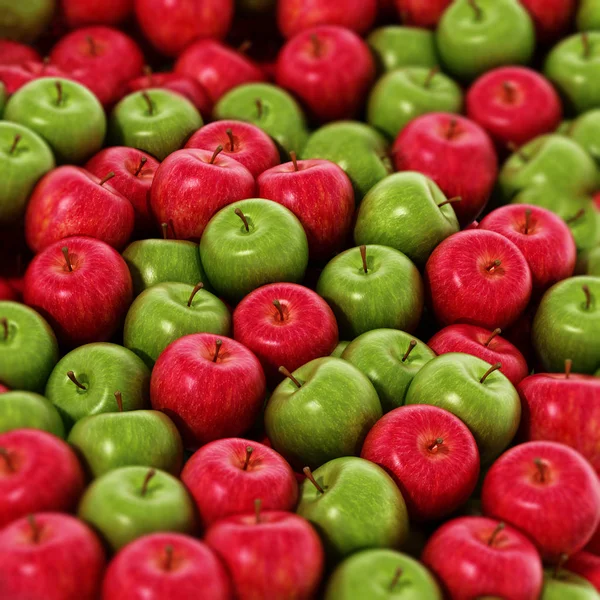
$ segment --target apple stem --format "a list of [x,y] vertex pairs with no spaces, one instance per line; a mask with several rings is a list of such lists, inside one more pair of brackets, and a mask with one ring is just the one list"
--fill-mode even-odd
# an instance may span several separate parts
[[585,213],[585,209],[581,208],[576,214],[571,217],[568,218],[564,221],[568,224],[570,224],[578,220],[582,217],[583,217]]
[[490,367],[484,374],[480,379],[480,383],[483,384],[489,375],[494,372],[502,368],[502,364],[499,362],[491,366]]
[[514,103],[516,95],[516,91],[515,87],[513,83],[509,81],[502,81],[502,87],[505,101],[510,104]]
[[280,320],[282,323],[285,319],[283,308],[279,300],[276,299],[272,301],[272,303],[276,308],[278,312],[280,317]]
[[449,122],[448,128],[446,132],[446,139],[451,140],[455,137],[458,124],[458,123],[457,119],[452,118]]
[[152,67],[149,65],[144,65],[143,70],[144,75],[147,77],[148,81],[148,86],[153,87],[154,87],[153,72]]
[[147,157],[142,156],[140,160],[140,162],[134,174],[134,177],[138,177],[147,161]]
[[403,573],[402,567],[398,567],[395,572],[394,576],[390,584],[389,591],[393,592],[397,585]]
[[258,98],[256,99],[255,100],[255,104],[257,108],[257,119],[261,119],[263,115],[263,104],[262,99]]
[[402,361],[403,362],[405,362],[408,358],[411,353],[416,346],[417,345],[417,341],[413,339],[409,342],[409,344],[408,348],[403,356]]
[[254,500],[254,505],[256,524],[259,524],[261,521],[261,512],[262,500],[258,498]]
[[27,519],[28,523],[31,529],[32,535],[32,540],[35,544],[39,543],[41,535],[41,529],[38,524],[33,514],[28,514]]
[[73,371],[68,371],[67,373],[67,377],[80,389],[84,391],[88,389],[82,384],[78,381]]
[[534,458],[534,461],[533,461],[535,465],[538,470],[540,483],[545,483],[546,481],[546,466],[542,459],[540,458]]
[[215,150],[209,162],[211,163],[209,164],[214,164],[214,162],[219,154],[223,151],[223,146],[221,145],[219,145]]
[[252,446],[248,446],[246,447],[246,451],[245,460],[243,465],[243,469],[245,472],[248,468],[253,451],[253,447]]
[[87,35],[86,37],[86,41],[87,41],[89,47],[90,53],[93,56],[97,56],[97,47],[95,41],[91,35]]
[[16,134],[9,152],[10,155],[13,155],[15,152],[19,143],[22,138],[21,134]]
[[565,359],[565,378],[568,379],[569,379],[571,373],[572,365],[572,359],[568,358],[570,359]]
[[0,455],[4,460],[9,471],[11,472],[15,472],[15,468],[13,463],[10,457],[9,451],[6,448],[0,447]]
[[203,282],[199,282],[193,289],[187,303],[187,307],[191,307],[193,300],[196,295],[204,286]]
[[569,556],[565,553],[561,553],[553,571],[552,575],[553,579],[558,579],[560,574],[560,572],[564,565],[567,561]]
[[482,17],[482,12],[480,8],[477,4],[475,0],[468,0],[469,5],[473,10],[475,14],[475,19],[479,21]]
[[492,332],[487,340],[484,344],[485,347],[489,347],[489,345],[495,337],[501,334],[502,332],[501,328],[497,328],[492,331]]
[[65,259],[66,264],[69,271],[70,272],[74,271],[73,270],[72,265],[69,254],[68,247],[63,247],[61,250],[63,255]]
[[365,244],[360,246],[360,251],[362,262],[363,270],[365,274],[368,273],[368,269],[366,252],[366,248]]
[[230,150],[228,151],[233,152],[234,150],[234,136],[231,128],[226,129],[226,133],[229,139],[230,145]]
[[9,328],[8,319],[4,317],[0,319],[0,325],[2,325],[3,330],[4,334],[3,339],[6,341],[8,339],[9,333]]
[[162,224],[161,222],[161,227],[163,235],[163,239],[166,240],[168,239],[168,224],[164,222]]
[[317,482],[312,473],[310,467],[307,466],[303,468],[303,472],[306,477],[312,484],[320,494],[324,494],[325,492],[321,485]]
[[101,180],[99,183],[100,186],[102,186],[108,181],[114,177],[115,177],[115,172],[111,171],[106,175]]
[[57,98],[56,105],[60,107],[63,101],[63,90],[61,81],[57,81],[56,80],[55,85],[57,92]]
[[435,454],[443,443],[444,442],[443,438],[437,438],[429,445],[428,450],[433,453]]
[[294,168],[294,169],[296,172],[298,171],[297,156],[295,151],[291,151],[289,152]]
[[587,32],[583,32],[581,35],[581,39],[583,48],[583,57],[586,58],[586,59],[590,57],[591,51],[591,45],[588,34]]
[[146,91],[145,91],[141,94],[144,99],[146,103],[148,108],[148,112],[149,116],[153,116],[154,112],[154,107],[151,99],[149,95]]
[[149,483],[156,474],[156,473],[155,469],[149,469],[144,479],[141,490],[141,496],[143,497],[146,495],[148,488]]
[[118,390],[114,392],[115,399],[118,407],[118,412],[123,412],[123,410],[122,393]]
[[251,40],[245,40],[238,46],[237,51],[242,54],[246,54],[247,52],[252,46],[253,45]]
[[166,545],[164,548],[164,552],[165,556],[163,564],[163,569],[166,571],[170,571],[172,567],[173,557],[173,546],[171,545]]
[[322,45],[318,37],[314,32],[311,36],[311,41],[313,46],[313,50],[315,57],[320,58],[322,54]]
[[249,232],[249,225],[247,220],[245,216],[242,211],[238,208],[236,208],[234,212],[242,221],[244,225],[246,232]]
[[462,201],[462,197],[458,196],[457,196],[446,200],[437,205],[439,209],[440,208],[448,204],[459,203]]
[[215,342],[215,351],[212,362],[216,363],[219,356],[219,354],[222,344],[222,340],[218,338]]
[[591,305],[592,299],[591,291],[590,290],[588,285],[583,285],[582,288],[586,298],[585,310],[589,310]]
[[439,72],[440,70],[438,66],[433,66],[435,67],[431,68],[426,77],[423,86],[425,89],[429,88],[434,78]]
[[488,541],[488,546],[493,546],[496,539],[500,532],[505,529],[505,524],[501,521],[496,527],[492,533]]
[[524,234],[527,235],[529,234],[530,221],[531,215],[531,209],[526,209],[525,214]]
[[511,142],[510,141],[507,145],[508,150],[515,154],[524,162],[528,162],[529,160],[529,156],[523,152],[521,148],[518,147],[515,143]]
[[497,259],[496,260],[489,264],[486,268],[486,270],[490,273],[494,273],[495,269],[501,266],[501,260]]
[[301,388],[303,386],[286,367],[282,366],[280,366],[278,370],[278,371],[286,377],[290,379],[297,387],[297,388]]

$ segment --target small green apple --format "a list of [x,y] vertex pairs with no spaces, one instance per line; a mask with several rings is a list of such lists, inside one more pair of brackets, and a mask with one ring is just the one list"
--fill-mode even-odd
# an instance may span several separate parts
[[576,23],[578,31],[589,31],[600,30],[600,0],[580,0],[578,11],[576,17]]
[[582,577],[564,569],[557,570],[555,569],[545,569],[544,585],[541,600],[600,600],[600,596],[593,585],[588,581]]
[[56,6],[55,0],[27,0],[20,2],[16,0],[0,0],[0,39],[7,39],[26,43],[33,42],[46,30],[54,14]]
[[37,429],[49,432],[61,438],[65,436],[64,426],[58,412],[52,403],[44,397],[34,392],[22,391],[11,391],[0,394],[0,434],[15,429],[28,428]]
[[565,134],[580,145],[593,158],[596,163],[597,167],[600,167],[600,108],[583,113],[573,120],[565,130]]

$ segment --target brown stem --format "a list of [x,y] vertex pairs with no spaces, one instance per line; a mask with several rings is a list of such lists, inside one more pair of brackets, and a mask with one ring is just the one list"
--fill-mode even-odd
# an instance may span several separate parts
[[252,46],[252,41],[250,40],[245,40],[238,46],[237,51],[242,54],[245,54]]
[[538,470],[539,477],[539,481],[542,483],[546,483],[546,466],[542,459],[540,458],[534,458],[533,462]]
[[435,454],[443,443],[444,442],[443,438],[437,438],[428,446],[428,450],[433,453]]
[[243,469],[245,472],[248,468],[253,451],[253,447],[249,446],[246,447],[246,451],[245,460],[243,465]]
[[501,261],[498,259],[494,261],[487,266],[486,269],[489,273],[493,273],[496,269],[497,268],[501,266]]
[[199,291],[204,287],[203,282],[199,282],[193,289],[187,303],[187,307],[191,307],[194,298]]
[[12,155],[14,154],[19,143],[22,138],[21,134],[16,134],[13,141],[12,145],[10,149],[9,154]]
[[68,371],[67,373],[67,377],[80,389],[84,391],[88,389],[82,384],[78,381],[73,371]]
[[290,379],[297,387],[301,389],[302,385],[294,376],[288,369],[283,366],[280,366],[278,370],[278,371],[286,377]]
[[505,529],[505,524],[501,521],[496,527],[492,533],[488,541],[488,546],[493,546],[496,539],[500,532]]
[[223,146],[221,145],[219,145],[215,150],[209,162],[209,164],[214,164],[215,161],[217,157],[223,150]]
[[164,553],[165,555],[163,565],[163,570],[168,571],[170,571],[172,567],[173,559],[173,547],[170,545],[166,545],[164,549]]
[[212,362],[216,363],[219,356],[220,350],[222,346],[222,340],[218,338],[215,342],[215,351],[213,357]]
[[8,319],[4,317],[0,319],[0,325],[2,326],[3,330],[3,339],[6,341],[8,339],[9,333],[9,326]]
[[150,87],[154,87],[153,71],[151,66],[146,64],[143,68],[143,72],[146,77],[147,77],[148,81],[148,86]]
[[583,217],[585,213],[585,209],[581,208],[576,214],[571,217],[568,218],[564,221],[568,224],[570,224],[578,220],[582,217]]
[[553,579],[559,579],[561,569],[563,568],[568,559],[568,555],[565,553],[561,553],[553,571],[552,575]]
[[114,392],[115,399],[118,407],[118,412],[123,412],[123,408],[122,393],[118,390]]
[[314,55],[318,58],[321,57],[322,53],[322,45],[318,37],[314,32],[311,36],[311,41],[313,48]]
[[68,247],[63,247],[61,250],[63,255],[65,259],[66,265],[70,273],[73,271],[72,263],[70,257],[68,249]]
[[294,169],[296,172],[300,169],[298,169],[297,160],[297,156],[295,151],[291,151],[289,152],[294,168]]
[[9,452],[6,448],[0,447],[0,455],[4,460],[7,467],[10,472],[15,472],[15,467],[10,457],[10,453]]
[[504,97],[507,103],[511,104],[515,101],[516,95],[516,89],[513,83],[509,81],[503,81],[502,86]]
[[393,592],[397,585],[402,575],[403,571],[401,567],[398,567],[395,572],[394,576],[390,584],[389,591]]
[[111,171],[100,180],[99,185],[102,186],[108,181],[114,177],[115,177],[115,172]]
[[592,299],[591,291],[590,290],[588,285],[587,284],[582,286],[582,289],[585,295],[586,300],[585,309],[585,310],[589,310],[591,305]]
[[145,90],[142,94],[141,94],[147,104],[149,116],[153,116],[154,112],[154,107],[151,99],[149,95]]
[[60,107],[63,101],[63,91],[62,82],[56,80],[55,85],[57,92],[57,98],[56,105]]
[[234,136],[231,128],[226,129],[226,133],[229,139],[230,145],[230,150],[228,151],[233,152],[234,150]]
[[326,492],[325,491],[316,480],[313,475],[311,471],[310,467],[307,466],[303,468],[303,472],[306,477],[312,484],[317,490],[320,494],[324,494]]
[[530,210],[529,208],[525,210],[524,234],[527,235],[529,234],[530,223],[531,213],[531,208]]
[[146,494],[148,489],[149,484],[152,479],[156,474],[156,473],[155,469],[149,469],[144,479],[141,490],[141,495],[143,498]]
[[260,499],[255,499],[254,502],[256,524],[259,524],[261,521],[261,512],[262,500]]
[[529,156],[522,151],[522,149],[512,142],[508,142],[507,145],[508,150],[513,153],[517,155],[523,162],[528,162],[529,160]]
[[27,519],[28,523],[31,529],[33,543],[35,544],[39,543],[41,535],[41,528],[38,524],[33,514],[28,514]]
[[402,362],[405,362],[408,358],[411,353],[416,346],[417,345],[417,341],[413,339],[409,343],[408,349],[406,351],[402,359]]
[[87,35],[86,37],[86,41],[87,41],[89,47],[90,53],[93,57],[98,55],[97,50],[97,46],[95,42],[95,41],[91,35]]
[[276,308],[278,312],[280,317],[280,320],[282,323],[285,319],[283,308],[279,300],[276,299],[272,301],[272,303]]
[[487,340],[484,344],[485,347],[489,347],[489,345],[495,337],[501,334],[502,332],[501,328],[497,328],[493,330],[491,334]]
[[572,359],[565,359],[565,379],[569,379],[571,373],[572,365]]
[[365,244],[360,246],[360,251],[362,262],[363,269],[364,273],[368,273],[367,257],[366,252],[366,248]]
[[256,99],[255,100],[255,104],[257,108],[257,119],[261,119],[263,115],[263,104],[262,99],[258,98]]
[[168,239],[168,224],[164,222],[162,223],[161,224],[162,233],[163,235],[163,239],[166,240]]
[[431,68],[427,75],[423,85],[424,88],[429,88],[434,78],[439,72],[440,70],[438,66],[433,66],[435,67]]
[[246,231],[249,232],[249,225],[247,220],[245,216],[242,211],[238,208],[236,208],[234,212],[242,221],[244,225]]
[[147,161],[147,157],[142,156],[140,160],[140,162],[134,174],[135,177],[138,177]]
[[586,59],[590,57],[591,51],[591,42],[590,44],[589,36],[587,32],[583,32],[581,35],[582,44],[583,48],[583,57],[586,58]]
[[455,137],[458,124],[457,120],[453,118],[453,119],[450,120],[447,131],[446,132],[446,139],[451,140]]
[[502,368],[502,364],[499,362],[491,366],[490,367],[484,374],[480,379],[480,383],[483,384],[489,375],[494,372]]
[[477,4],[475,0],[467,0],[467,1],[469,5],[473,10],[475,14],[475,19],[479,21],[482,17],[482,12],[480,8]]
[[459,203],[462,201],[462,197],[458,196],[457,196],[446,200],[441,203],[437,205],[439,209],[440,208],[448,204]]

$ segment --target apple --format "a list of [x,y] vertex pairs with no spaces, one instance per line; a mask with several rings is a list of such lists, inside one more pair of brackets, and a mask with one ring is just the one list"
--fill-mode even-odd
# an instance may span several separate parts
[[534,542],[545,561],[555,562],[564,554],[569,556],[581,550],[591,538],[600,521],[600,482],[591,465],[576,451],[565,445],[548,441],[535,441],[521,444],[509,450],[498,459],[487,473],[483,485],[481,499],[484,514],[504,521],[518,528]]
[[61,4],[62,12],[68,26],[74,29],[92,25],[119,25],[128,19],[133,10],[133,0],[87,0],[84,4],[79,0],[62,0]]
[[44,431],[32,429],[18,429],[0,434],[0,494],[3,500],[0,510],[0,529],[18,519],[34,512],[69,512],[74,509],[84,487],[84,473],[73,450],[61,439]]
[[29,45],[7,39],[2,39],[0,42],[0,65],[20,65],[29,62],[38,62],[42,60],[40,55],[37,50]]
[[587,552],[581,551],[572,556],[565,564],[565,568],[570,572],[580,576],[588,581],[600,592],[600,557]]
[[15,302],[19,300],[19,294],[17,290],[11,284],[8,280],[4,278],[0,278],[0,301],[13,301]]
[[451,0],[428,0],[424,2],[421,0],[394,0],[397,11],[403,23],[412,27],[435,28],[444,12],[451,3]]
[[26,84],[41,77],[57,77],[71,80],[75,80],[75,78],[56,66],[49,63],[46,58],[42,63],[41,59],[29,61],[18,64],[0,65],[0,80],[5,86],[7,95],[10,96]]
[[26,428],[43,430],[60,438],[65,438],[64,426],[59,413],[52,403],[43,396],[33,392],[23,391],[12,391],[5,389],[0,395],[0,434],[13,430]]
[[55,0],[29,0],[23,3],[16,3],[12,0],[0,0],[0,14],[2,14],[2,20],[0,23],[0,38],[28,43],[32,42],[42,34],[49,24],[52,18],[56,4]]
[[[585,547],[585,550],[597,556],[600,556],[600,524],[594,533],[591,539]],[[595,376],[599,376],[598,374]]]
[[59,357],[58,345],[54,332],[45,319],[36,311],[20,303],[9,301],[0,301],[0,381],[11,388],[36,392],[43,392],[47,380]]
[[433,113],[415,118],[399,134],[394,144],[392,152],[396,171],[417,171],[431,178],[440,188],[447,198],[460,198],[460,202],[455,202],[451,205],[462,228],[474,221],[484,209],[491,194],[498,174],[497,157],[491,140],[485,131],[474,122],[457,115],[442,113]]
[[[564,135],[566,135],[576,142],[593,158],[597,165],[600,165],[600,147],[599,147],[596,134],[600,131],[600,109],[586,111],[570,122],[568,128],[564,131]],[[596,202],[597,207],[599,202]]]
[[576,15],[576,21],[577,29],[581,31],[591,31],[600,29],[600,12],[597,0],[581,0]]
[[82,163],[102,147],[106,130],[106,118],[100,103],[94,94],[81,84],[62,78],[42,77],[26,84],[11,96],[5,108],[4,119],[24,125],[39,135],[51,146],[58,163]]
[[555,568],[545,570],[545,579],[542,600],[597,600],[599,596],[593,585],[584,578],[565,569],[559,569]]
[[339,341],[335,348],[334,349],[330,354],[330,356],[337,358],[341,358],[344,351],[346,349],[350,342],[348,341]]
[[520,0],[529,13],[534,22],[536,30],[536,37],[540,42],[545,43],[551,42],[562,37],[568,32],[571,27],[573,18],[578,4],[577,0]]

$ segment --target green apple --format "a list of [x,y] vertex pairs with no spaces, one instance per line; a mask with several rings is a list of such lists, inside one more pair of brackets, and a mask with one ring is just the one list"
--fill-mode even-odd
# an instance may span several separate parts
[[0,82],[0,117],[1,119],[2,115],[7,98],[7,93],[6,88],[3,82]]
[[406,405],[419,404],[434,405],[449,411],[462,420],[470,429],[478,445],[481,462],[484,466],[489,464],[503,452],[514,437],[520,421],[521,405],[518,393],[509,380],[499,370],[500,362],[493,366],[474,356],[461,353],[449,353],[437,357],[427,363],[414,377],[406,395]]
[[341,358],[343,353],[350,342],[348,341],[339,341],[338,343],[330,355],[331,356],[337,358]]
[[78,517],[93,527],[115,552],[125,545],[141,536],[161,531],[169,531],[187,534],[192,534],[196,530],[195,506],[185,486],[177,479],[166,472],[139,466],[130,466],[109,471],[95,480],[85,491],[78,508]]
[[598,168],[600,165],[600,108],[583,113],[570,123],[568,127],[565,131],[565,135],[567,135],[576,142],[593,158]]
[[544,370],[552,372],[564,372],[565,360],[572,359],[572,370],[577,373],[592,374],[600,367],[600,277],[588,276],[578,276],[561,281],[550,288],[544,295],[535,315],[532,331],[532,342]]
[[276,202],[256,198],[236,202],[220,210],[207,224],[200,242],[200,254],[208,279],[218,295],[232,301],[238,301],[256,288],[271,282],[299,282],[303,279],[308,261],[308,242],[301,224],[291,211]]
[[445,71],[465,81],[469,81],[494,68],[504,65],[527,64],[532,57],[535,47],[535,33],[533,21],[524,7],[516,0],[455,0],[443,14],[436,30],[436,39],[439,53]]
[[11,391],[0,394],[0,434],[15,429],[28,428],[37,429],[49,432],[61,438],[65,436],[64,426],[58,412],[52,403],[44,397],[34,392],[22,391]]
[[0,301],[0,381],[13,389],[18,389],[39,392],[43,391],[47,380],[59,357],[58,344],[53,331],[44,318],[32,309],[20,303],[5,301]]
[[123,338],[124,346],[137,354],[146,364],[151,369],[161,352],[172,342],[186,335],[196,333],[211,333],[229,337],[231,328],[231,317],[227,306],[213,294],[197,286],[181,283],[171,282],[156,285],[146,290],[136,298],[129,310],[125,321]]
[[220,98],[213,110],[213,115],[216,120],[233,119],[253,123],[273,138],[286,156],[291,150],[299,154],[305,146],[308,135],[305,117],[300,106],[290,94],[276,86],[265,83],[249,83],[234,88]]
[[352,121],[340,121],[325,125],[316,131],[310,136],[302,153],[302,159],[321,159],[333,161],[346,172],[353,185],[356,201],[360,202],[364,195],[378,182],[394,171],[388,152],[389,148],[387,140],[373,128],[363,123]]
[[576,21],[577,29],[581,31],[587,31],[600,30],[600,0],[580,0],[578,11],[576,17]]
[[370,245],[359,248],[351,248],[334,257],[324,268],[317,283],[317,293],[327,301],[336,316],[341,336],[347,339],[353,339],[361,334],[374,329],[391,328],[411,332],[415,330],[419,323],[424,303],[424,290],[421,275],[413,263],[402,253],[392,248],[378,245]]
[[119,407],[115,399],[115,392],[121,392],[123,409],[128,411],[145,408],[149,403],[149,387],[150,373],[148,368],[138,356],[124,347],[110,343],[91,343],[79,347],[65,355],[56,365],[48,380],[46,388],[46,396],[58,409],[68,431],[74,423],[85,416],[118,411]]
[[600,600],[600,596],[593,585],[588,581],[582,577],[564,569],[546,569],[545,572],[543,593],[540,600]]
[[307,476],[300,489],[300,498],[296,512],[310,522],[319,533],[328,556],[336,561],[360,550],[376,548],[399,548],[408,537],[409,523],[407,510],[401,492],[391,477],[380,467],[362,458],[348,456],[331,460],[311,473],[309,469],[304,469]]
[[134,411],[103,413],[85,417],[75,424],[68,437],[68,441],[77,451],[88,471],[94,477],[98,477],[109,471],[126,466],[144,466],[164,470],[176,476],[180,473],[183,456],[183,445],[179,432],[170,418],[161,412],[152,410],[132,410]]
[[419,370],[437,355],[425,344],[413,336],[402,331],[391,329],[378,329],[364,333],[351,342],[342,354],[342,358],[350,362],[362,371],[370,380],[378,393],[384,413],[403,405],[408,387]]
[[0,179],[2,183],[0,190],[0,224],[6,225],[18,221],[23,217],[30,194],[38,180],[55,166],[54,156],[47,143],[35,133],[29,129],[18,124],[4,121],[0,121]]
[[360,551],[339,564],[327,582],[324,600],[442,600],[443,595],[433,575],[418,561],[405,554],[390,549],[377,549]]
[[557,88],[566,100],[570,109],[576,113],[580,113],[600,106],[600,32],[593,31],[580,34],[576,34],[564,39],[553,48],[547,57],[544,68],[544,73]]
[[0,38],[29,43],[37,39],[47,28],[54,14],[56,6],[55,0],[27,0],[23,1],[13,0],[0,0]]
[[335,458],[358,455],[368,432],[382,414],[381,404],[374,388],[366,376],[350,363],[339,358],[325,357],[310,361],[295,371],[277,386],[267,404],[265,412],[265,426],[267,435],[274,449],[280,453],[298,470],[305,467],[316,468]]
[[391,247],[402,252],[418,265],[424,265],[432,251],[447,237],[459,231],[460,227],[453,208],[437,184],[423,174],[408,171],[391,175],[377,184],[367,193],[359,207],[354,232],[354,240],[357,245],[368,244],[377,244]]
[[8,101],[5,110],[4,119],[26,126],[47,141],[59,163],[82,163],[102,148],[106,130],[106,119],[103,107],[93,93],[83,85],[70,80],[59,78],[38,78],[28,83],[15,92]]
[[424,67],[430,69],[438,66],[439,62],[434,33],[430,30],[414,27],[392,25],[378,28],[370,33],[366,40],[375,58],[380,72],[392,71],[404,67]]
[[428,113],[439,112],[460,113],[463,102],[463,95],[460,87],[448,77],[434,69],[419,67],[405,67],[385,74],[376,82],[369,95],[367,106],[367,120],[370,125],[383,133],[393,140],[409,122],[417,117]]
[[189,136],[203,125],[202,116],[188,99],[176,93],[162,89],[149,89],[132,93],[125,97],[114,107],[109,120],[109,135],[112,145],[130,146],[149,153],[160,161],[173,152],[183,147]]

